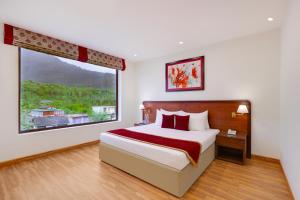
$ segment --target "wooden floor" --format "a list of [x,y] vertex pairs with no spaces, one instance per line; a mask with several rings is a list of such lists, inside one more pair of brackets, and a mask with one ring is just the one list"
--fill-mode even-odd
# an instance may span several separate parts
[[[56,154],[30,161],[27,161],[7,167],[0,168],[0,200],[22,200],[26,199],[31,200],[77,200],[99,199],[103,200],[142,199],[177,199],[177,198],[163,191],[125,173],[107,164],[100,162],[98,158],[98,145],[91,145],[91,146]],[[256,160],[250,160],[246,166],[238,165],[219,160],[215,160],[206,171],[191,188],[182,199],[193,199],[214,200],[212,199],[229,200],[246,199],[279,200],[292,199],[279,164]]]

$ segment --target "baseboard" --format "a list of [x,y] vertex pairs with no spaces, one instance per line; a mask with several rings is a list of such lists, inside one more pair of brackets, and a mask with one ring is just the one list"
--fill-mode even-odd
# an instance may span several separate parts
[[279,164],[284,175],[288,188],[289,191],[293,199],[295,199],[294,197],[290,186],[286,175],[281,163],[280,159],[277,159],[263,156],[257,155],[252,155],[252,158],[255,160],[260,160],[270,162]]
[[95,140],[95,141],[88,142],[71,146],[66,147],[58,149],[45,152],[33,155],[28,156],[15,159],[2,162],[0,162],[0,167],[8,166],[21,162],[35,159],[43,157],[54,154],[79,148],[95,144],[99,143],[99,140]]
[[252,159],[256,160],[260,160],[269,162],[276,163],[280,164],[280,160],[278,159],[273,158],[269,157],[262,156],[253,154],[252,157]]
[[283,173],[288,186],[289,191],[293,199],[295,199],[294,196],[293,192],[292,191],[288,180],[283,167],[280,161],[280,166]]

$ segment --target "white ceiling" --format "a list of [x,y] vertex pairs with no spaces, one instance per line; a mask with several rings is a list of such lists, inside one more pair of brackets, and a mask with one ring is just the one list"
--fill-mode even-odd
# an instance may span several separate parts
[[[0,0],[0,21],[54,37],[128,59],[134,61],[138,61],[180,52],[226,40],[265,31],[279,27],[286,7],[286,0],[47,0]],[[268,22],[267,17],[274,17],[274,22]],[[179,45],[178,41],[184,41],[184,45]]]

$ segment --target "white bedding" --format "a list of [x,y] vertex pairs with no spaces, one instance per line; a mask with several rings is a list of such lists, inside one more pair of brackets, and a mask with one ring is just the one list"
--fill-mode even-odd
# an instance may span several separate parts
[[[100,138],[101,142],[111,145],[124,150],[155,161],[168,166],[176,169],[181,170],[190,163],[189,159],[187,157],[183,152],[176,150],[168,148],[145,143],[116,136],[105,132],[100,134]],[[210,129],[203,131],[184,131],[173,129],[160,128],[154,124],[150,124],[148,125],[140,126],[128,128],[126,129],[138,132],[160,136],[165,137],[185,140],[198,142],[202,144],[202,152],[206,150],[209,146],[215,142],[216,135],[220,132],[216,129]]]

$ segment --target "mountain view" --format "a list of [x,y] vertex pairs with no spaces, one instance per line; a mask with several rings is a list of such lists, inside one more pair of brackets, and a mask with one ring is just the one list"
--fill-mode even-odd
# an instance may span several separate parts
[[20,127],[21,132],[25,132],[34,130],[87,123],[112,120],[116,119],[116,70],[111,69],[58,57],[24,49],[21,49],[21,84],[20,109],[21,113],[20,118],[21,122]]
[[[45,54],[29,50],[22,49],[22,67],[21,80],[30,80],[43,83],[55,83],[62,84],[70,86],[85,86],[99,88],[111,88],[111,89],[115,87],[115,69],[114,74],[110,73],[104,73],[86,70],[76,66],[61,61],[58,57]],[[93,65],[97,68],[104,68],[99,66]]]

